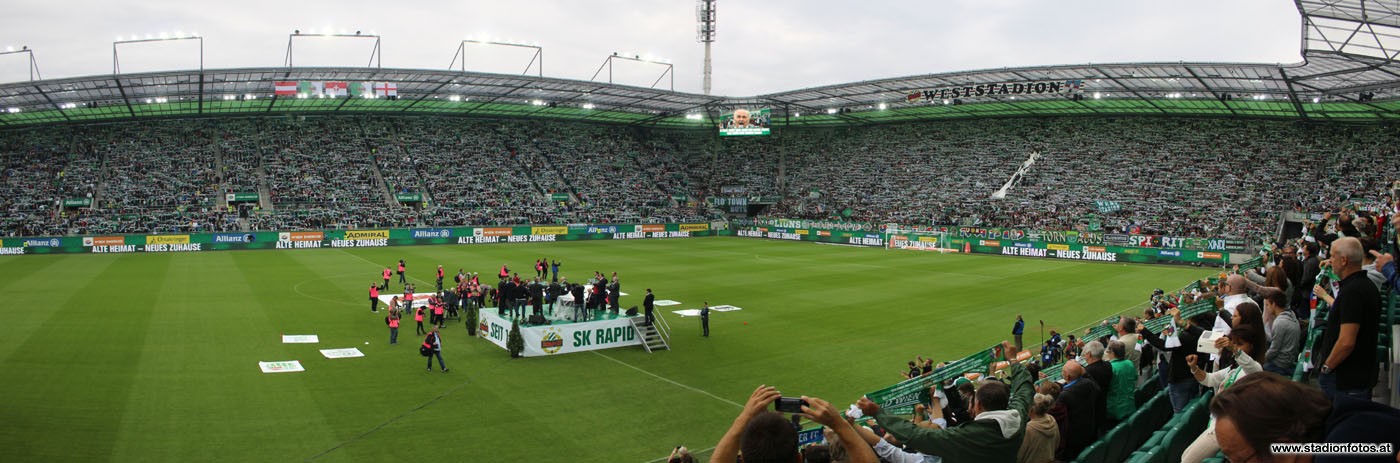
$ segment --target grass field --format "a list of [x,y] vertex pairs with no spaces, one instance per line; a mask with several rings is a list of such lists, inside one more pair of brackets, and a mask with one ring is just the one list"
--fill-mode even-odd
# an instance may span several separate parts
[[[816,395],[843,406],[872,390],[897,382],[905,362],[917,355],[952,361],[1007,337],[1016,313],[1027,319],[1026,344],[1039,342],[1037,319],[1056,329],[1077,328],[1144,302],[1153,288],[1176,288],[1209,272],[1203,269],[899,251],[732,238],[672,240],[164,254],[23,256],[0,258],[0,286],[6,299],[0,331],[0,461],[528,461],[645,462],[664,457],[674,445],[711,449],[757,384],[775,385],[787,395]],[[639,347],[516,360],[485,340],[468,338],[460,321],[444,329],[444,358],[453,371],[425,373],[410,320],[400,332],[400,345],[389,346],[382,315],[369,314],[365,291],[385,265],[405,258],[420,289],[429,287],[436,264],[493,275],[503,262],[525,271],[540,256],[562,261],[561,274],[577,281],[595,270],[622,275],[625,306],[640,304],[644,287],[691,308],[703,301],[740,306],[742,311],[712,315],[712,337],[701,338],[698,321],[666,313],[674,330],[673,351],[648,354]],[[261,374],[257,361],[301,359],[306,373]],[[316,349],[358,346],[365,358],[324,360]],[[281,334],[319,334],[321,344],[280,344]]]

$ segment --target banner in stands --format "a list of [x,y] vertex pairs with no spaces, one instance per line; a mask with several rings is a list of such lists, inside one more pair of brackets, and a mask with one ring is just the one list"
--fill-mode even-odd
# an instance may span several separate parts
[[419,193],[396,193],[395,198],[398,202],[405,203],[419,203],[423,202],[422,195]]
[[5,238],[0,241],[0,255],[66,253],[192,252],[218,250],[271,249],[300,249],[330,247],[372,247],[441,244],[474,244],[634,239],[660,239],[714,236],[720,234],[711,224],[703,223],[683,224],[617,224],[601,225],[581,224],[550,226],[417,228],[362,230],[346,230],[146,235]]
[[250,201],[254,202],[259,200],[259,194],[254,192],[242,192],[238,193],[226,193],[226,202],[248,202]]
[[92,203],[91,198],[68,198],[63,200],[63,207],[90,207]]
[[770,134],[770,116],[771,110],[766,108],[761,109],[737,108],[732,112],[720,115],[719,136],[758,136]]
[[[556,325],[530,326],[521,326],[521,334],[524,341],[524,356],[529,357],[546,356],[639,345],[641,341],[630,321],[625,318]],[[481,322],[478,331],[480,336],[505,349],[512,322],[500,316],[494,308],[479,310]]]
[[929,374],[913,378],[885,388],[866,394],[869,399],[891,413],[898,415],[913,414],[915,404],[930,402],[929,387],[936,385],[941,386],[944,381],[952,380],[970,372],[985,373],[991,363],[1003,360],[1003,353],[1000,345],[981,350],[977,354],[949,363]]
[[1008,82],[974,84],[936,88],[923,90],[912,90],[907,93],[906,101],[911,103],[921,100],[929,102],[948,99],[986,97],[1008,95],[1028,95],[1069,94],[1081,92],[1083,81],[1079,79],[1070,80],[1040,81]]

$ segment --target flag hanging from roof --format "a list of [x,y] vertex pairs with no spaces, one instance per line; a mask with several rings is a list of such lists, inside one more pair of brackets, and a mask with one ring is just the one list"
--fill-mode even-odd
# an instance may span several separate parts
[[397,96],[397,85],[394,83],[381,82],[379,83],[374,83],[373,86],[374,94],[377,96]]
[[274,94],[277,96],[292,96],[296,94],[298,87],[297,82],[293,81],[278,81],[273,84],[275,89]]
[[331,81],[324,83],[325,94],[332,97],[339,96],[348,96],[348,83],[343,81]]
[[365,82],[349,82],[349,95],[352,97],[367,97],[372,96],[371,83]]
[[319,95],[323,93],[323,82],[317,82],[303,81],[298,84],[298,93],[310,95]]

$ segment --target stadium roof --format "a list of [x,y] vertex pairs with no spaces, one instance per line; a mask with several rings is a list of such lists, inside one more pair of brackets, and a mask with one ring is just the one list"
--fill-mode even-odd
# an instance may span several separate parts
[[[53,123],[120,120],[139,118],[269,114],[421,114],[552,119],[676,128],[712,127],[721,113],[736,108],[771,107],[773,126],[825,126],[956,118],[1076,115],[1160,115],[1250,117],[1367,122],[1400,118],[1400,0],[1297,0],[1303,23],[1303,63],[1289,64],[1207,63],[1119,63],[995,69],[892,78],[803,89],[749,97],[718,97],[615,84],[542,77],[435,70],[289,67],[180,71],[54,79],[0,85],[0,128]],[[375,82],[396,84],[397,98],[274,96],[275,82]]]

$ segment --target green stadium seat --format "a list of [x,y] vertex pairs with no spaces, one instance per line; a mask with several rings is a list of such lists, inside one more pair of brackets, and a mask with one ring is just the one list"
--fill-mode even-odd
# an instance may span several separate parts
[[1135,448],[1130,446],[1127,437],[1129,433],[1128,425],[1130,424],[1125,421],[1108,432],[1099,440],[1099,444],[1103,445],[1105,449],[1103,453],[1105,462],[1115,462],[1122,461],[1123,457]]
[[1139,448],[1139,450],[1145,450],[1159,446],[1166,434],[1166,431],[1154,431],[1149,437]]
[[1166,431],[1160,444],[1155,448],[1165,453],[1169,462],[1173,460],[1179,461],[1180,457],[1180,453],[1173,453],[1172,449],[1176,448],[1181,437],[1181,428],[1173,428]]
[[1129,457],[1123,461],[1130,463],[1146,463],[1149,457],[1147,452],[1137,451],[1129,455]]
[[1142,407],[1146,402],[1154,397],[1161,389],[1160,384],[1157,380],[1158,375],[1154,372],[1135,392],[1135,403],[1138,407]]
[[1080,463],[1107,463],[1106,457],[1107,447],[1105,441],[1101,440],[1085,448],[1074,461]]

